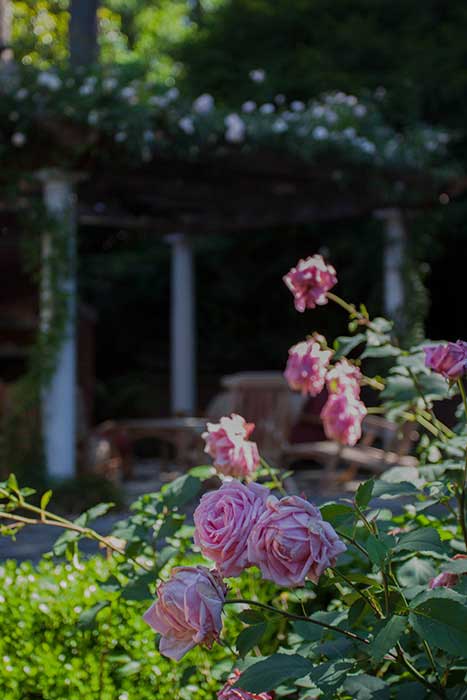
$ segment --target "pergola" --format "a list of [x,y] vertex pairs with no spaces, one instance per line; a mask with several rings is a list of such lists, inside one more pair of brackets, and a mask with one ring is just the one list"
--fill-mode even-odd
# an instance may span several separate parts
[[[195,157],[190,153],[159,154],[148,162],[129,166],[116,161],[104,165],[88,155],[65,167],[57,155],[68,141],[80,141],[83,131],[70,124],[51,124],[47,122],[36,127],[44,127],[44,137],[38,148],[26,154],[18,154],[14,169],[34,175],[20,184],[21,200],[41,197],[49,213],[66,232],[69,259],[73,262],[76,249],[76,230],[86,226],[124,229],[164,237],[172,249],[171,304],[171,410],[174,415],[191,415],[196,406],[194,265],[192,239],[195,235],[232,235],[240,231],[254,233],[265,229],[377,215],[385,229],[384,259],[384,298],[387,313],[397,317],[403,308],[404,296],[402,269],[405,235],[405,210],[435,207],[464,188],[463,182],[447,182],[428,169],[413,167],[373,166],[370,160],[355,163],[339,160],[332,151],[313,161],[261,144],[251,144],[246,150],[233,143],[216,152],[200,149]],[[67,327],[51,382],[43,392],[42,413],[46,461],[49,475],[58,478],[71,477],[75,470],[76,402],[76,291],[75,266],[71,263],[69,275],[60,281],[69,301]],[[41,327],[46,330],[50,324],[50,264],[53,242],[50,232],[44,231],[42,237]],[[73,3],[72,9],[93,6],[92,12],[83,21],[94,26],[96,2]],[[13,205],[5,199],[0,207],[6,210]],[[78,31],[76,42],[84,37]],[[88,50],[88,59],[92,54],[92,45]]]

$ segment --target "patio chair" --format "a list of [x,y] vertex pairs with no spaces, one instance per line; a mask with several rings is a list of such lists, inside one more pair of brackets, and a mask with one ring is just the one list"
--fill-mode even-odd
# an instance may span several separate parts
[[[327,489],[354,480],[360,470],[377,476],[393,466],[414,467],[418,466],[418,459],[409,453],[419,436],[412,423],[398,425],[381,417],[371,415],[367,416],[363,424],[363,435],[361,441],[353,447],[342,445],[334,441],[327,440],[310,443],[283,444],[283,457],[288,466],[298,461],[312,460],[321,465],[323,469],[317,469],[309,476],[318,478]],[[343,464],[345,469],[337,469]]]

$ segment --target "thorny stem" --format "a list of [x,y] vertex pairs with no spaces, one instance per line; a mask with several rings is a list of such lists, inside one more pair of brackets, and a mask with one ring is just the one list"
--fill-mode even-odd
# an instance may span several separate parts
[[361,590],[346,576],[341,572],[335,568],[331,568],[332,571],[337,577],[342,579],[349,586],[370,606],[377,616],[381,619],[384,617],[379,607],[374,600],[367,596],[365,592]]
[[149,572],[153,569],[142,562],[137,561],[126,555],[125,550],[114,542],[112,538],[106,537],[101,535],[91,528],[80,526],[72,522],[24,502],[20,504],[21,508],[35,512],[39,511],[41,515],[40,519],[23,516],[12,513],[7,513],[0,510],[0,519],[8,520],[14,522],[26,525],[45,525],[73,531],[100,543],[109,549],[125,557],[134,563],[134,565]]
[[342,532],[337,529],[335,529],[337,534],[343,539],[344,539],[350,543],[354,546],[363,554],[364,554],[367,559],[369,559],[369,556],[367,552],[355,539],[348,535]]
[[438,697],[443,700],[446,696],[444,692],[443,688],[429,682],[411,663],[405,656],[402,646],[398,643],[396,646],[397,658],[402,665],[421,683],[427,688],[431,690]]
[[253,605],[274,613],[279,614],[292,620],[298,621],[302,621],[322,627],[339,633],[355,641],[358,641],[368,645],[369,641],[363,637],[342,628],[310,618],[305,616],[293,614],[270,605],[247,599],[226,599],[224,604],[240,604]]

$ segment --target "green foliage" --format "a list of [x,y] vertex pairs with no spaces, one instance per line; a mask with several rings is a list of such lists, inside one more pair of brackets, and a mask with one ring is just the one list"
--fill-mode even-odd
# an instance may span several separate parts
[[3,662],[0,677],[0,693],[4,700],[62,700],[66,697],[78,697],[84,700],[114,700],[126,697],[136,700],[170,697],[176,700],[204,700],[215,695],[223,665],[216,668],[227,656],[219,646],[208,656],[202,651],[192,653],[189,658],[177,665],[160,656],[154,645],[154,634],[142,619],[142,613],[148,606],[148,599],[138,602],[128,601],[123,597],[109,602],[101,586],[113,571],[113,564],[96,557],[78,564],[43,561],[37,568],[28,563],[18,565],[9,560],[0,567],[0,656]]

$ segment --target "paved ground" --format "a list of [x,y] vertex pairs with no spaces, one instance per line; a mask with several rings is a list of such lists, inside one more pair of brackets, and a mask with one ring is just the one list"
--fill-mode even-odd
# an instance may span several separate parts
[[[15,542],[6,537],[0,537],[0,561],[9,558],[14,558],[20,561],[27,560],[38,561],[42,554],[51,551],[53,545],[60,533],[54,528],[46,526],[32,526],[19,533]],[[159,490],[163,483],[172,480],[182,473],[173,468],[165,468],[161,470],[159,461],[153,460],[148,460],[137,465],[134,479],[124,484],[125,499],[129,506],[139,495]],[[296,472],[294,476],[287,484],[289,493],[304,494],[316,503],[321,503],[329,498],[326,494],[318,493],[316,480],[310,479],[310,470],[301,470]],[[126,517],[127,512],[121,512],[114,514],[110,514],[97,520],[94,524],[95,529],[102,534],[108,534],[116,522]],[[97,551],[95,543],[84,540],[80,546],[82,550],[91,553]],[[334,493],[332,498],[336,497]],[[53,509],[53,500],[51,505]]]

